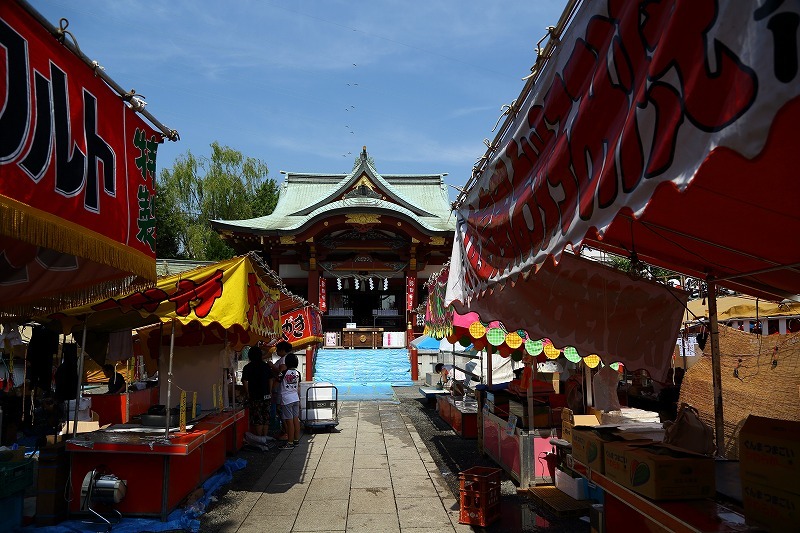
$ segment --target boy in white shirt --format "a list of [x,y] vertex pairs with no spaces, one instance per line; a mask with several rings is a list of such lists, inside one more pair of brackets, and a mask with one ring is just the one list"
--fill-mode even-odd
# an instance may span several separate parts
[[297,356],[290,352],[285,357],[286,370],[282,374],[279,381],[280,394],[281,398],[281,414],[287,436],[287,442],[281,449],[291,449],[299,444],[300,428],[300,422],[299,418],[300,410],[299,385],[301,376],[297,369],[298,363]]

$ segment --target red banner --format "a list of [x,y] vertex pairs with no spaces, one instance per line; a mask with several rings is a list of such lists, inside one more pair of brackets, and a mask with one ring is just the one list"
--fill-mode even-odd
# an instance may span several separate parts
[[406,308],[409,312],[415,308],[416,300],[416,278],[412,276],[406,276],[406,296],[407,306]]
[[327,302],[326,285],[326,281],[324,277],[319,277],[319,304],[318,306],[321,312],[324,313],[327,311]]
[[[583,1],[531,90],[518,97],[515,119],[504,132],[459,206],[454,271],[460,267],[464,293],[453,297],[467,301],[495,284],[517,279],[518,274],[539,268],[550,254],[557,258],[568,245],[587,244],[628,255],[635,249],[639,259],[699,277],[729,278],[750,288],[779,289],[771,294],[796,294],[799,275],[790,268],[775,274],[775,265],[797,265],[800,249],[784,240],[800,231],[795,209],[799,193],[796,118],[800,112],[800,80],[797,22],[800,16],[798,2],[682,0],[662,1]],[[720,231],[720,223],[749,220],[735,231]],[[759,273],[751,279],[740,278],[746,272]]]
[[281,315],[282,340],[289,342],[295,347],[311,343],[322,342],[322,337],[321,316],[311,307],[306,307]]
[[84,258],[154,278],[155,238],[155,187],[157,146],[163,140],[118,95],[79,58],[62,45],[37,21],[15,1],[0,3],[0,46],[5,52],[0,58],[0,129],[0,204],[23,221],[18,227],[16,237],[26,242]]

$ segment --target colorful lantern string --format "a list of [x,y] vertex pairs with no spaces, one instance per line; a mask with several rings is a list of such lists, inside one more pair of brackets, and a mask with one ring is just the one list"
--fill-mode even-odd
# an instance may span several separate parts
[[578,354],[577,349],[571,346],[566,346],[563,351],[565,358],[569,361],[573,363],[578,363],[581,359],[580,355]]
[[505,340],[506,336],[506,332],[502,328],[498,327],[494,327],[489,329],[486,333],[487,340],[491,345],[496,347],[501,345]]
[[527,353],[533,356],[536,356],[542,353],[543,348],[543,344],[542,340],[525,340],[525,349]]
[[592,369],[596,368],[600,363],[601,362],[600,357],[595,354],[591,354],[593,355],[586,356],[583,360],[587,367],[591,368]]
[[551,342],[545,342],[543,348],[543,352],[544,350],[545,356],[549,359],[557,359],[560,354],[560,350],[554,346]]
[[505,343],[511,348],[515,350],[521,346],[523,342],[522,337],[516,332],[511,332],[506,335],[505,339]]
[[486,328],[481,322],[477,321],[472,323],[469,328],[469,332],[473,339],[479,339],[483,337],[486,333]]

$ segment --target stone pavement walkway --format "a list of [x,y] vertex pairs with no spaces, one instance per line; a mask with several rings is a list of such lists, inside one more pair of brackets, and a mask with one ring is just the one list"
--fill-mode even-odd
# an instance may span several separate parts
[[388,532],[417,533],[468,532],[473,528],[458,523],[458,505],[412,423],[402,415],[398,403],[365,401],[361,402],[340,402],[340,416],[337,432],[304,434],[300,445],[292,450],[283,450],[227,520],[222,531],[245,533],[267,531],[278,533],[317,531],[359,533]]

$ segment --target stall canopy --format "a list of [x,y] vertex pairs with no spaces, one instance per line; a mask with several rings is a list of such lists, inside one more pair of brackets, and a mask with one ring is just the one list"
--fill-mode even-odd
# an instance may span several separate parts
[[4,49],[0,63],[0,168],[0,317],[29,317],[141,287],[155,280],[155,195],[156,153],[164,135],[153,130],[134,110],[141,102],[121,96],[104,73],[87,65],[85,56],[74,54],[75,47],[66,40],[63,45],[52,33],[59,33],[29,6],[13,1],[0,2],[0,48]]
[[503,289],[503,299],[511,284],[546,266],[549,257],[558,260],[568,246],[588,245],[709,281],[768,299],[796,298],[800,288],[800,185],[796,127],[800,120],[800,77],[795,43],[800,4],[785,2],[719,2],[712,0],[678,0],[666,2],[608,0],[591,2],[571,2],[498,135],[457,201],[457,226],[451,272],[459,278],[448,293],[447,302],[456,300],[473,307],[490,288]]
[[[308,304],[305,300],[290,293],[275,273],[254,253],[245,255],[178,274],[160,278],[155,287],[120,295],[50,315],[49,319],[59,321],[65,333],[86,326],[89,330],[106,332],[161,323],[176,323],[176,345],[194,345],[229,342],[236,348],[262,340],[274,342],[282,335],[281,312],[307,308]],[[163,327],[163,335],[170,336],[170,328]],[[155,336],[154,342],[157,349],[159,336]]]
[[663,285],[631,277],[619,271],[571,254],[563,254],[558,267],[549,261],[534,275],[502,290],[471,300],[469,308],[458,301],[452,302],[453,316],[447,319],[451,325],[453,341],[472,342],[479,348],[491,345],[496,353],[520,360],[523,355],[543,358],[562,353],[574,362],[584,359],[591,366],[596,366],[601,358],[606,364],[621,363],[631,370],[646,370],[652,376],[664,376],[675,346],[675,336],[681,325],[683,307],[686,303],[686,293]]

